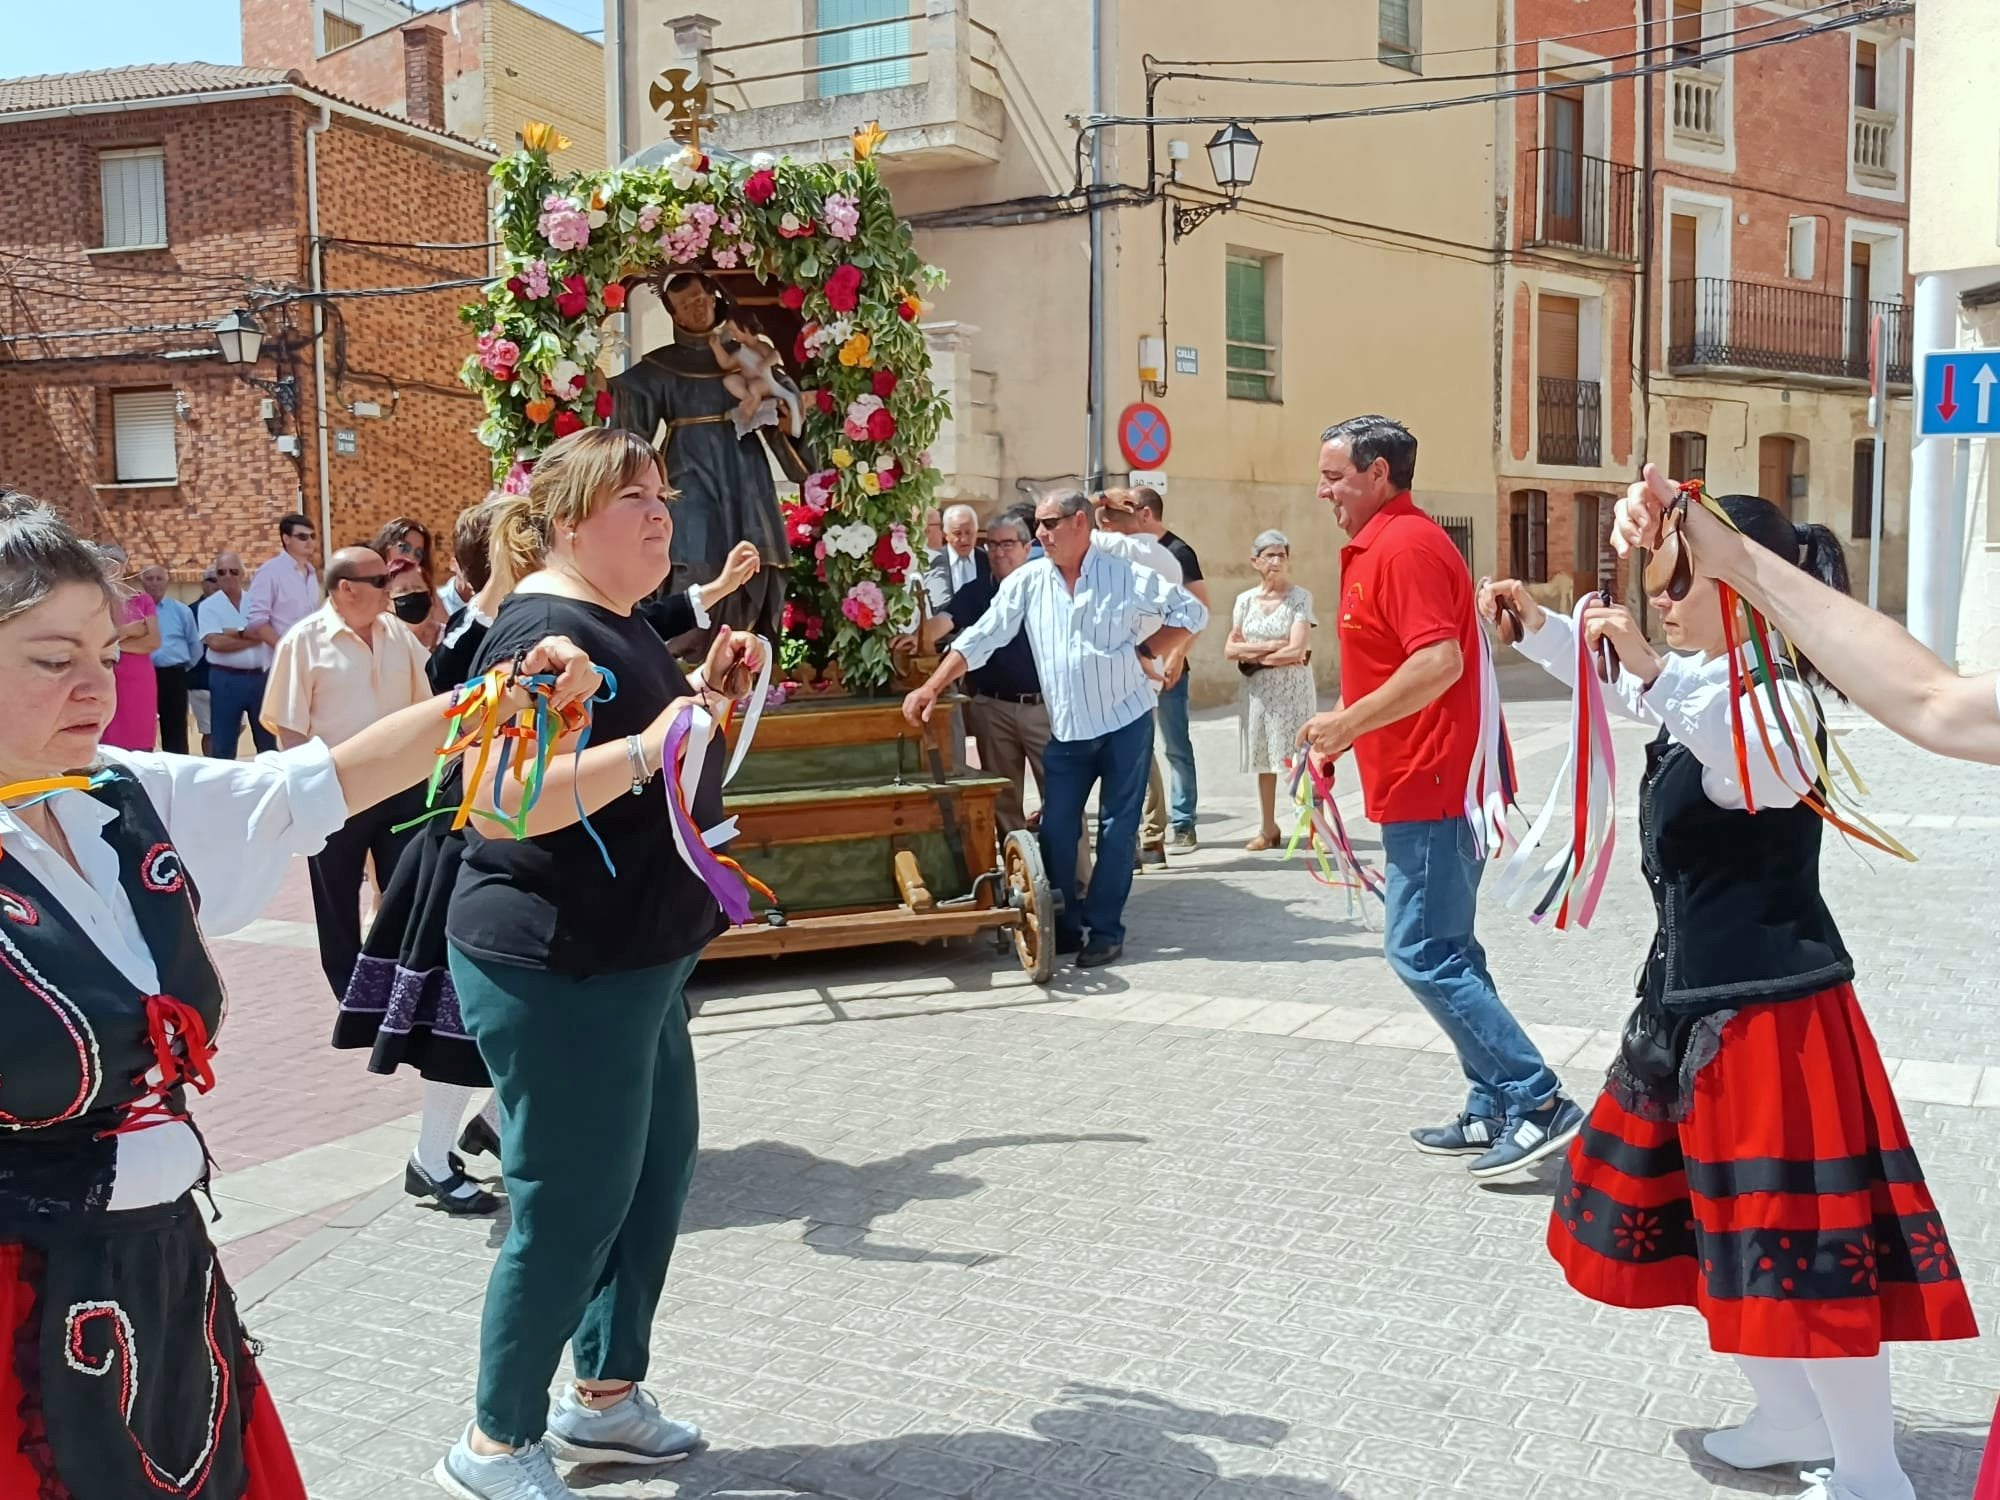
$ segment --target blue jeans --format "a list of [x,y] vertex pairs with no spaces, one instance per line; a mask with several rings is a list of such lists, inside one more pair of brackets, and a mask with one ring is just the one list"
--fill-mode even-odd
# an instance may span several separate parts
[[1170,771],[1169,818],[1170,831],[1177,833],[1195,827],[1198,794],[1197,772],[1189,725],[1189,674],[1184,670],[1177,683],[1160,693],[1157,711],[1158,737]]
[[241,721],[247,717],[255,749],[259,752],[276,749],[275,735],[261,723],[260,716],[268,675],[264,670],[242,671],[210,666],[211,709],[211,746],[214,757],[235,759],[239,741]]
[[[1092,940],[1121,945],[1124,939],[1123,910],[1132,883],[1141,815],[1152,757],[1153,715],[1149,713],[1118,730],[1085,741],[1050,740],[1043,752],[1044,795],[1040,831],[1041,850],[1055,899],[1059,946],[1068,947],[1086,927]],[[1099,786],[1098,846],[1087,895],[1079,905],[1077,893],[1077,856],[1085,805],[1093,783]]]
[[1434,821],[1385,823],[1380,827],[1387,869],[1385,951],[1389,964],[1451,1041],[1470,1086],[1466,1111],[1475,1116],[1512,1120],[1546,1106],[1560,1092],[1560,1083],[1526,1033],[1499,998],[1474,930],[1477,894],[1484,866],[1475,849],[1471,829],[1462,817]]

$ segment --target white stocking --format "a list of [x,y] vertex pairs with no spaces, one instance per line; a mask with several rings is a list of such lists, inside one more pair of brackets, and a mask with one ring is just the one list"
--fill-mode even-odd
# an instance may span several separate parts
[[1805,1427],[1820,1416],[1820,1408],[1805,1370],[1806,1361],[1735,1355],[1735,1359],[1753,1390],[1757,1412],[1767,1422],[1781,1430]]
[[[452,1175],[450,1155],[466,1109],[474,1091],[468,1088],[426,1080],[424,1087],[420,1132],[413,1156],[416,1163],[432,1181],[441,1182]],[[460,1190],[460,1195],[468,1195],[478,1189],[468,1185]]]
[[1801,1362],[1826,1423],[1835,1454],[1834,1477],[1842,1490],[1861,1500],[1902,1500],[1913,1492],[1896,1455],[1888,1352],[1884,1350],[1869,1358],[1812,1359]]

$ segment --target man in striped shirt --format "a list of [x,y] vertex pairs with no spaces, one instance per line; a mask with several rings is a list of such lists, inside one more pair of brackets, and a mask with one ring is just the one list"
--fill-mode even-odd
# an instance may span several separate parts
[[[1036,506],[1035,527],[1045,555],[1012,572],[982,617],[959,633],[931,679],[907,696],[903,711],[913,724],[927,720],[943,691],[1026,628],[1053,731],[1044,753],[1045,793],[1040,832],[1043,855],[1057,900],[1057,951],[1079,951],[1079,967],[1106,965],[1122,955],[1124,906],[1131,886],[1138,828],[1151,756],[1155,691],[1140,656],[1165,657],[1178,650],[1207,623],[1207,610],[1187,589],[1094,546],[1090,499],[1074,490],[1051,493]],[[1094,784],[1099,790],[1098,851],[1087,898],[1077,898],[1077,853],[1086,801]]]

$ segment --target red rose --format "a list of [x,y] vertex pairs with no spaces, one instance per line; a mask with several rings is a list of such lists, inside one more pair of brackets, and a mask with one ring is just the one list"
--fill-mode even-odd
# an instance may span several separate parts
[[616,311],[622,309],[626,302],[628,293],[625,285],[621,281],[607,284],[603,291],[603,304],[608,311]]
[[802,309],[806,296],[805,288],[795,285],[787,285],[781,291],[779,300],[782,307],[795,311]]
[[[817,641],[823,636],[824,622],[820,616],[808,616],[804,623],[804,630],[805,638],[809,641]],[[823,579],[823,567],[821,573]]]
[[608,389],[597,391],[594,401],[594,411],[599,418],[608,419],[612,415],[614,408],[614,397]]
[[904,321],[913,321],[919,316],[920,306],[915,299],[905,298],[898,306],[898,315]]
[[836,402],[830,390],[822,387],[814,393],[817,406],[822,413],[830,415],[836,411]]
[[824,289],[830,306],[834,311],[843,313],[853,311],[857,307],[862,278],[861,270],[851,264],[843,264],[837,268],[827,280]]
[[877,368],[870,379],[873,393],[886,400],[894,391],[898,383],[898,378],[892,369]]
[[508,277],[504,284],[507,290],[519,300],[525,297],[525,284],[517,277]]
[[[827,582],[826,561],[822,558],[816,561],[815,572],[817,580],[822,583]],[[810,627],[808,639],[817,638],[810,634]]]
[[895,548],[892,535],[882,535],[874,548],[873,559],[876,566],[881,569],[887,582],[900,585],[904,580],[906,569],[911,559],[909,554],[901,552]]
[[785,633],[792,634],[801,628],[805,619],[805,613],[795,601],[787,601],[782,611],[781,628]]
[[555,413],[552,424],[555,435],[560,438],[582,430],[586,424],[571,410],[564,408]]
[[589,298],[587,280],[582,274],[574,274],[562,279],[563,292],[556,298],[558,313],[565,318],[574,318],[583,315],[587,311]]
[[817,324],[806,323],[795,340],[794,351],[794,365],[801,367],[807,364],[811,356],[807,343],[808,337],[817,331]]
[[885,407],[870,413],[867,424],[868,437],[872,441],[879,443],[886,442],[893,438],[897,430],[895,421],[892,415]]
[[515,379],[517,371],[515,366],[509,365],[490,372],[495,381],[504,385],[510,383]]
[[777,185],[774,173],[767,168],[754,172],[745,182],[743,191],[746,199],[758,206],[766,204],[776,195]]

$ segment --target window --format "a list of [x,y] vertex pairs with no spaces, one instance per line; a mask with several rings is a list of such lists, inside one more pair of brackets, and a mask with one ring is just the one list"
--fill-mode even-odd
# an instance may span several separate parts
[[1787,275],[1794,280],[1812,281],[1815,275],[1817,220],[1812,218],[1793,218],[1789,221],[1787,235]]
[[114,433],[115,478],[117,482],[173,484],[178,480],[176,448],[176,394],[170,389],[113,392],[111,397]]
[[1421,0],[1378,0],[1378,57],[1384,63],[1412,72],[1419,72]]
[[1510,532],[1512,576],[1525,583],[1543,583],[1547,581],[1547,495],[1542,490],[1515,491],[1511,496]]
[[164,155],[161,147],[100,151],[100,183],[103,218],[102,248],[164,247],[166,240],[164,217]]
[[1278,367],[1277,322],[1270,316],[1277,282],[1279,258],[1231,255],[1226,263],[1226,392],[1230,398],[1275,402]]
[[1856,41],[1854,55],[1853,78],[1854,103],[1858,108],[1872,110],[1877,108],[1877,50],[1875,44],[1865,41]]
[[1671,434],[1668,469],[1669,477],[1676,481],[1695,479],[1706,480],[1706,437],[1703,433],[1691,431],[1677,431]]
[[329,10],[322,12],[323,50],[329,52],[362,40],[363,29],[360,23]]
[[1673,0],[1670,19],[1672,52],[1678,61],[1698,62],[1703,52],[1703,0]]
[[906,85],[911,82],[910,54],[912,47],[908,0],[817,0],[818,63],[829,70],[818,74],[818,92],[821,97],[843,96]]
[[1851,487],[1851,540],[1866,541],[1872,538],[1874,478],[1874,439],[1864,439],[1854,442]]
[[1581,494],[1574,501],[1574,549],[1573,584],[1578,593],[1607,586],[1616,575],[1615,555],[1610,552],[1609,540],[1615,513],[1613,497]]

